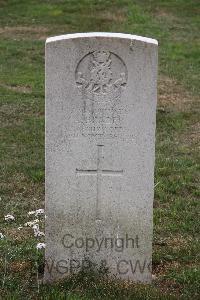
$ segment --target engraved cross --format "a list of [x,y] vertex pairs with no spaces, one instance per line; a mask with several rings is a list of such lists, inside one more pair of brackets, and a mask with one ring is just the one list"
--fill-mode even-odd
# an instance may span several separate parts
[[100,203],[99,203],[101,199],[101,185],[102,177],[105,176],[122,176],[123,174],[123,170],[116,170],[104,169],[102,168],[103,158],[104,160],[103,153],[103,145],[97,145],[97,168],[95,169],[85,169],[87,170],[80,169],[76,169],[76,173],[79,175],[83,176],[84,175],[88,176],[93,175],[97,176],[97,187],[96,206],[96,219],[99,219],[100,211]]

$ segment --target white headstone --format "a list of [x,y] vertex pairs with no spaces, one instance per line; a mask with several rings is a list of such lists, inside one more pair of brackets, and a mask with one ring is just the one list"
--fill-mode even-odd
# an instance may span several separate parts
[[152,234],[152,225],[154,182],[155,128],[156,118],[157,40],[127,34],[113,33],[86,33],[65,35],[46,39],[46,215],[46,257],[45,280],[49,281],[57,279],[88,268],[102,269],[110,275],[142,282],[151,282]]

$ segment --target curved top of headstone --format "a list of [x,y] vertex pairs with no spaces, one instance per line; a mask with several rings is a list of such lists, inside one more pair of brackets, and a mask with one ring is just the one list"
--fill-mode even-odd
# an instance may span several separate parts
[[154,39],[149,38],[136,35],[120,33],[102,32],[91,32],[87,33],[80,33],[61,35],[47,38],[46,43],[56,42],[62,40],[72,39],[83,38],[97,37],[110,38],[117,38],[124,39],[137,40],[142,42],[147,43],[158,45],[158,41]]

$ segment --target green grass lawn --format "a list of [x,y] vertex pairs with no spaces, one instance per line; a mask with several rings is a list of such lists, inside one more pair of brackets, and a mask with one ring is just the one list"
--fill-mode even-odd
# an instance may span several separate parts
[[[200,2],[196,0],[74,0],[6,0],[0,0],[0,107],[1,137],[0,152],[1,158],[0,231],[7,238],[0,240],[0,299],[53,299],[200,299],[199,245],[198,240],[200,222],[198,218],[199,206],[199,179],[200,175],[199,138],[200,134],[199,101],[200,86],[198,81],[200,68],[199,40],[200,22]],[[46,37],[60,34],[84,31],[101,31],[124,32],[156,38],[159,42],[159,70],[155,185],[154,218],[153,263],[154,279],[152,285],[112,282],[95,274],[79,275],[54,286],[40,286],[38,294],[37,269],[42,273],[43,250],[39,254],[36,250],[37,241],[33,236],[30,228],[16,229],[28,220],[27,215],[29,211],[44,207],[44,45]],[[4,216],[9,213],[15,215],[15,222],[4,222]]]

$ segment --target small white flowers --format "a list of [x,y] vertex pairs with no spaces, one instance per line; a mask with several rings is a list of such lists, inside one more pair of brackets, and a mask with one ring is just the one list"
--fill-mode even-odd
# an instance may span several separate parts
[[39,230],[39,226],[40,225],[36,224],[32,227],[34,231],[34,236],[37,237],[45,236],[44,232],[42,232]]
[[35,211],[30,211],[29,213],[28,211],[28,216],[35,215]]
[[[25,226],[32,227],[34,234],[35,237],[44,237],[45,235],[45,233],[41,231],[40,231],[39,227],[39,223],[41,222],[40,216],[44,215],[44,209],[40,209],[42,208],[38,209],[37,210],[28,212],[28,215],[29,217],[32,216],[38,217],[39,218],[32,221],[30,221],[24,224]],[[37,249],[41,249],[39,248],[38,247],[40,247],[44,248],[44,244],[43,243],[39,243],[37,247],[37,248]]]
[[36,210],[35,214],[36,216],[41,215],[45,214],[44,213],[44,209],[40,209]]
[[36,247],[38,249],[46,248],[45,247],[45,243],[38,243]]
[[44,232],[39,231],[35,231],[37,232],[34,232],[34,236],[37,237],[45,236]]
[[37,209],[36,211],[32,211],[28,212],[28,216],[33,216],[31,215],[40,216],[44,214],[44,209]]
[[13,215],[9,214],[4,217],[5,221],[11,221],[15,220],[15,217]]
[[40,222],[39,221],[37,218],[36,220],[30,221],[25,223],[24,226],[28,227],[32,227],[36,224]]
[[39,231],[37,230],[39,230],[39,226],[40,225],[36,224],[32,226],[33,230]]
[[0,239],[4,239],[5,237],[0,231]]
[[[29,227],[34,230],[33,231],[34,237],[39,238],[38,242],[36,246],[37,250],[45,248],[45,243],[43,242],[45,234],[43,231],[40,231],[40,224],[43,228],[43,225],[45,216],[44,212],[45,213],[44,209],[41,208],[34,211],[29,211],[27,214],[28,218],[29,216],[29,221],[28,221],[24,224],[20,225],[19,224],[17,228],[19,231],[21,230],[25,227]],[[4,220],[8,222],[10,221],[14,221],[15,219],[14,215],[8,214],[4,216]],[[6,237],[3,235],[4,234],[0,232],[0,240],[4,239]]]

